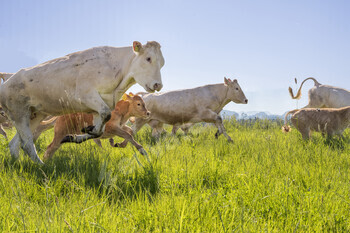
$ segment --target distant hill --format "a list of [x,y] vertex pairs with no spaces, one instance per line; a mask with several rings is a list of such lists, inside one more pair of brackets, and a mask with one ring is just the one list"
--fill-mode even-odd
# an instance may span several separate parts
[[285,113],[283,115],[279,115],[271,114],[268,112],[257,112],[259,111],[242,112],[238,113],[233,111],[226,110],[222,110],[221,112],[221,116],[224,118],[230,118],[233,116],[237,119],[253,119],[257,118],[262,119],[281,119],[284,117]]

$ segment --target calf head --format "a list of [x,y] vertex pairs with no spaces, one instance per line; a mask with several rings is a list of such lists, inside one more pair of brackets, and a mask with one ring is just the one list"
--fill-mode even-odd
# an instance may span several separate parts
[[228,87],[227,98],[236,103],[248,104],[248,100],[245,96],[241,88],[236,79],[235,78],[232,82],[231,79],[227,79],[225,76],[224,80],[224,84]]
[[137,95],[134,95],[131,93],[128,94],[130,95],[124,94],[123,97],[124,100],[129,102],[129,112],[130,116],[132,116],[142,118],[147,118],[150,116],[150,112],[147,109],[145,105],[144,101],[141,96]]
[[133,50],[136,55],[133,59],[130,67],[129,74],[131,78],[132,78],[139,84],[148,92],[160,91],[163,85],[162,84],[160,69],[164,66],[164,59],[158,42],[152,41],[143,46],[140,42],[134,41],[133,44]]

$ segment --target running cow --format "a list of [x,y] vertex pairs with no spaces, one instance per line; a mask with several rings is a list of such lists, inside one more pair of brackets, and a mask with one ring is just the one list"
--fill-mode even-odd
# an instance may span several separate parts
[[224,78],[224,83],[203,86],[191,89],[178,90],[154,94],[146,94],[142,96],[146,104],[147,109],[151,112],[151,116],[147,119],[137,118],[132,127],[135,135],[144,124],[148,123],[153,126],[160,128],[163,123],[169,124],[177,127],[187,123],[194,123],[201,122],[214,123],[218,129],[215,135],[216,139],[220,134],[224,134],[228,141],[232,141],[230,137],[227,134],[222,122],[222,118],[219,114],[225,105],[232,101],[238,103],[247,104],[248,101],[243,92],[236,79],[232,81],[229,79]]
[[318,82],[315,78],[309,77],[302,82],[300,87],[295,97],[291,87],[289,87],[289,92],[293,100],[294,99],[301,99],[301,89],[305,81],[310,80],[314,80],[314,87],[310,89],[308,93],[309,99],[309,104],[303,108],[338,108],[343,107],[350,106],[350,91],[342,88],[327,85],[323,85]]
[[132,47],[97,47],[67,55],[63,57],[46,62],[33,67],[20,70],[0,86],[0,103],[7,115],[13,122],[18,134],[9,143],[11,155],[17,159],[20,147],[36,162],[43,163],[37,154],[33,141],[33,131],[47,115],[55,116],[79,112],[94,113],[94,126],[90,126],[85,129],[86,134],[77,136],[73,142],[80,142],[103,135],[104,126],[111,116],[111,110],[129,87],[136,83],[140,84],[147,92],[159,91],[162,87],[162,83],[160,70],[164,64],[164,59],[161,52],[159,43],[153,41],[144,45],[135,41]]

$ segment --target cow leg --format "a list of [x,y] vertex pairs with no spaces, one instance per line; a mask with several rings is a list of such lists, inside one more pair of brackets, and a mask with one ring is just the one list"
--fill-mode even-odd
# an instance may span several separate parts
[[152,132],[152,137],[154,137],[158,140],[162,133],[162,132],[166,132],[165,131],[163,127],[163,123],[157,120],[153,120],[148,123],[153,129]]
[[102,148],[101,140],[99,139],[93,139],[93,140],[98,146]]
[[111,117],[111,111],[110,109],[105,103],[102,99],[98,92],[91,92],[93,93],[88,93],[86,94],[90,97],[85,101],[84,100],[84,104],[92,110],[98,113],[94,115],[94,126],[89,126],[81,130],[88,133],[89,134],[79,135],[67,135],[64,139],[63,137],[62,143],[67,142],[81,143],[87,140],[100,137],[103,133],[105,124]]
[[19,155],[20,147],[20,138],[18,132],[17,132],[10,142],[9,144],[10,152],[11,156],[16,159],[18,159]]
[[227,134],[223,124],[222,119],[220,115],[211,110],[208,109],[201,114],[201,119],[202,117],[203,121],[210,123],[214,123],[218,129],[218,130],[215,135],[215,136],[217,139],[219,135],[224,134],[224,135],[227,139],[229,142],[233,142],[231,138]]
[[193,124],[186,123],[188,124],[183,125],[181,128],[181,129],[184,133],[186,136],[188,134],[189,130],[192,125]]
[[1,124],[0,125],[0,134],[4,136],[6,139],[7,141],[7,138],[8,140],[7,135],[3,128]]
[[309,140],[310,136],[310,130],[307,128],[297,128],[298,130],[302,135],[303,140]]
[[233,142],[233,141],[230,136],[226,133],[226,130],[223,124],[221,116],[218,115],[216,124],[219,130],[219,134],[221,130],[221,133],[226,137],[229,142]]
[[40,158],[38,157],[33,140],[32,128],[33,129],[35,129],[43,118],[45,117],[44,115],[40,115],[36,116],[31,120],[30,121],[30,116],[29,114],[25,114],[21,116],[21,119],[15,119],[15,126],[19,137],[15,137],[11,142],[13,141],[10,146],[10,150],[11,154],[12,155],[16,158],[18,158],[18,146],[16,145],[19,141],[22,148],[31,158],[34,162],[36,162],[40,164],[44,164]]
[[176,133],[179,128],[177,125],[174,125],[172,129],[172,135],[176,135]]
[[133,125],[132,126],[133,135],[137,135],[136,134],[148,121],[147,119],[137,118],[136,119]]

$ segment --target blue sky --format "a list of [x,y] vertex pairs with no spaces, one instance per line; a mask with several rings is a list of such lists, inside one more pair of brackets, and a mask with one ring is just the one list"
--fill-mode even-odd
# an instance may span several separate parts
[[[252,0],[230,1],[175,1],[171,0],[157,1],[150,0],[146,1],[68,0],[52,1],[44,0],[0,0],[0,72],[15,72],[24,67],[29,67],[66,54],[96,46],[107,45],[119,47],[131,45],[135,39],[143,43],[154,39],[161,44],[165,62],[162,72],[164,91],[189,88],[210,84],[223,82],[223,76],[237,79],[249,100],[249,105],[228,104],[224,109],[236,111],[265,111],[280,114],[288,110],[307,105],[307,90],[313,86],[311,81],[304,86],[302,99],[297,102],[289,97],[288,86],[295,88],[294,77],[298,78],[299,82],[310,76],[315,77],[320,83],[343,87],[350,91],[350,1],[331,0],[327,1],[277,0],[256,1]],[[143,90],[139,85],[129,89],[135,92]]]

